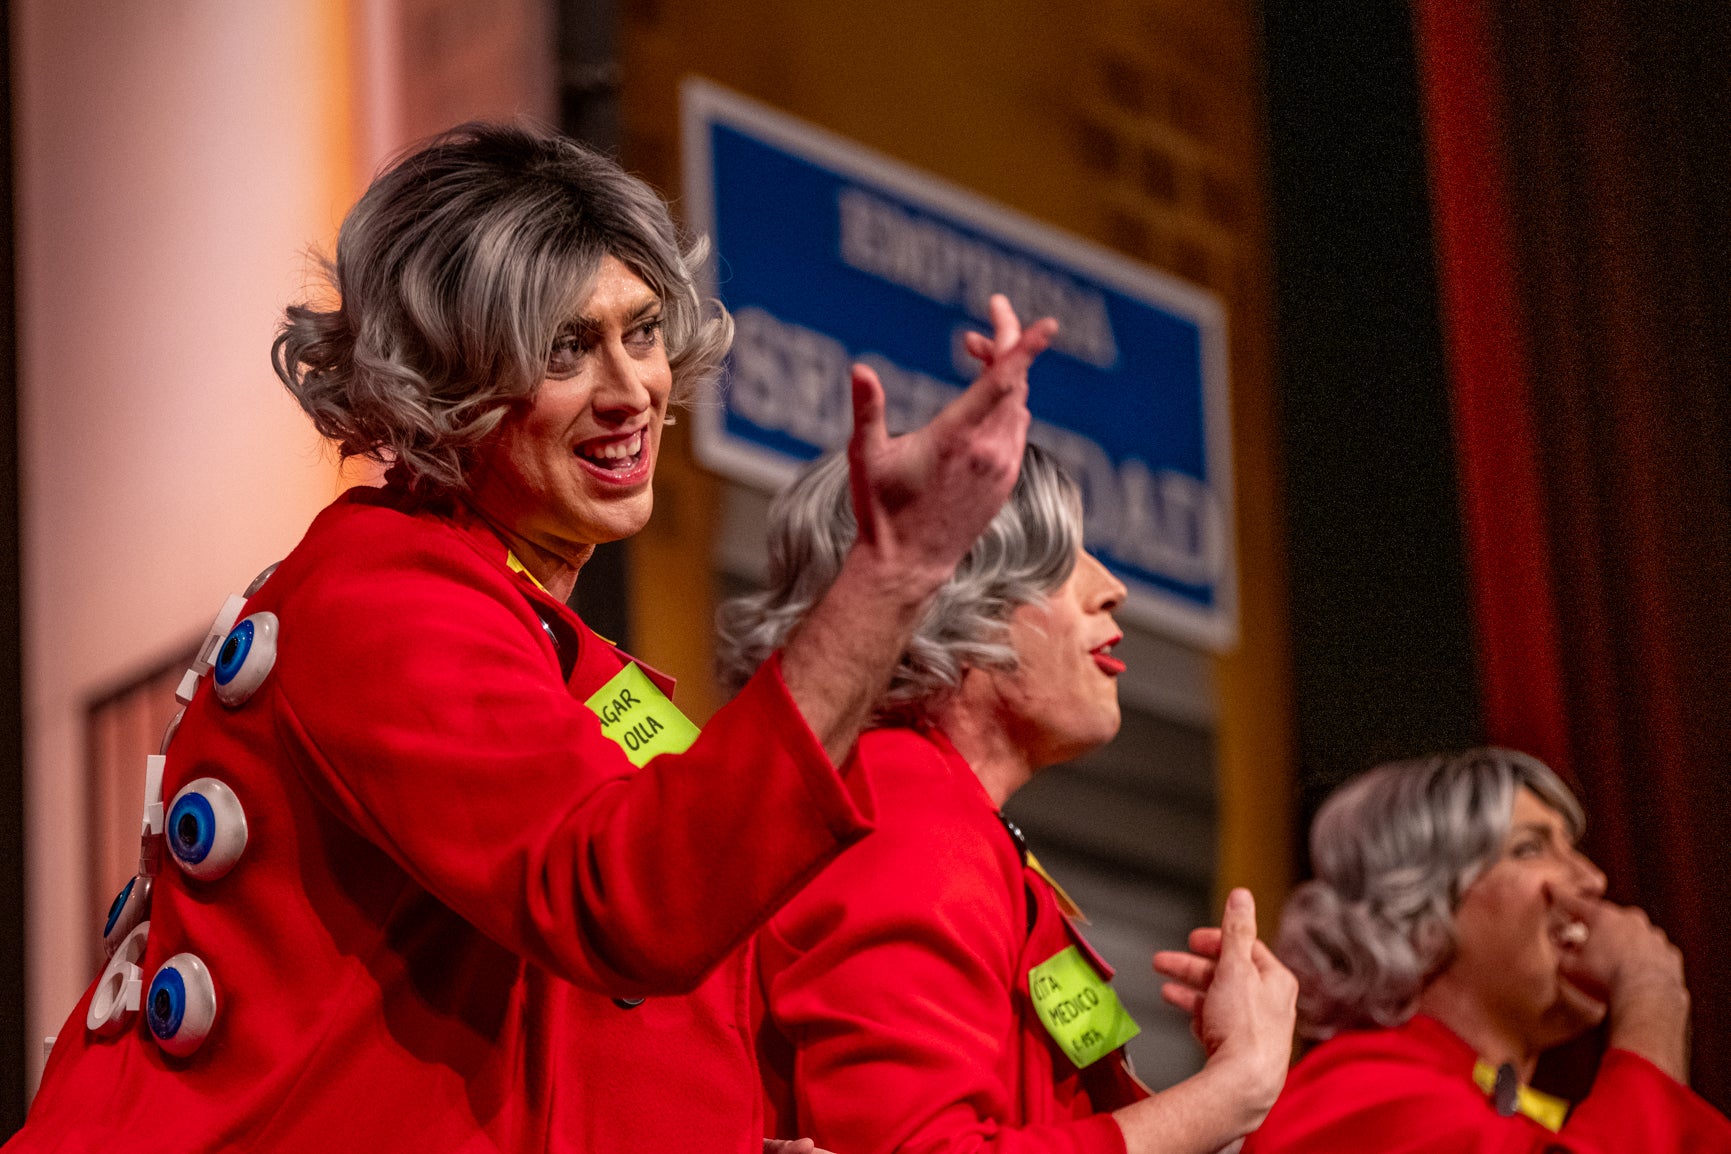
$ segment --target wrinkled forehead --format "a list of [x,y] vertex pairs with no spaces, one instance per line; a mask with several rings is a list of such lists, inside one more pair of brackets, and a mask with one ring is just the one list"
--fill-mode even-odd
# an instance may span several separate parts
[[569,288],[559,305],[559,316],[563,322],[598,319],[600,312],[628,302],[633,311],[643,305],[661,302],[664,294],[652,279],[625,257],[604,250],[573,268],[568,279]]

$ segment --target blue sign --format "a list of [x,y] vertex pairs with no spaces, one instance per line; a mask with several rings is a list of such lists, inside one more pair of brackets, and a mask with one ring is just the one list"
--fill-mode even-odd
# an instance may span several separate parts
[[723,404],[698,406],[693,414],[698,452],[705,465],[748,483],[777,490],[819,453],[846,442],[851,423],[849,367],[856,360],[873,366],[884,383],[891,433],[925,423],[978,373],[961,340],[966,331],[990,331],[986,303],[993,292],[1005,293],[1024,320],[1050,314],[1061,322],[1055,344],[1035,363],[1030,379],[1031,437],[1060,456],[1083,489],[1087,545],[1131,590],[1123,613],[1182,640],[1217,650],[1231,647],[1237,634],[1224,312],[1217,297],[708,83],[692,79],[683,90],[686,216],[716,244],[717,293],[738,324]]

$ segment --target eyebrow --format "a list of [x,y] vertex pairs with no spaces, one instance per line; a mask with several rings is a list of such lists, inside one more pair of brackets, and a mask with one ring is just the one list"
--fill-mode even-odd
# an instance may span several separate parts
[[[663,307],[662,299],[658,296],[651,294],[632,312],[626,318],[627,325],[634,323]],[[601,318],[585,315],[578,315],[571,323],[576,330],[583,332],[593,332],[603,327]]]

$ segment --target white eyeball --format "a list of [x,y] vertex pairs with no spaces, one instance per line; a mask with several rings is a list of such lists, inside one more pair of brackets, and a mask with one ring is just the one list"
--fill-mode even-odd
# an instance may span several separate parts
[[246,817],[239,799],[227,785],[217,779],[206,777],[191,781],[175,795],[167,817],[165,833],[170,852],[176,862],[189,876],[202,881],[213,881],[227,875],[244,852],[248,838]]
[[126,884],[111,903],[103,932],[103,940],[106,953],[112,957],[122,943],[137,926],[148,919],[152,881],[149,876],[135,875]]
[[112,1035],[121,1031],[140,1007],[142,992],[142,970],[138,964],[145,951],[150,923],[146,920],[133,928],[116,948],[93,993],[87,1013],[87,1028],[100,1036]]
[[156,973],[145,998],[146,1019],[152,1033],[165,1051],[176,1056],[185,1057],[196,1051],[208,1037],[216,1020],[217,1004],[214,985],[207,967],[195,954],[179,953],[168,959]]
[[224,705],[235,708],[248,700],[262,684],[274,665],[280,622],[274,613],[261,611],[239,621],[228,634],[217,654],[213,669],[213,678],[217,695]]

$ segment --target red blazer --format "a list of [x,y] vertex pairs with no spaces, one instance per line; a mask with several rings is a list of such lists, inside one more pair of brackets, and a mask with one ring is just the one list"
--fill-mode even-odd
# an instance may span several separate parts
[[[397,489],[352,492],[328,507],[245,609],[281,618],[277,662],[253,698],[230,709],[203,678],[168,754],[164,799],[204,774],[227,782],[244,805],[250,840],[233,871],[215,882],[190,879],[166,856],[156,883],[144,978],[179,950],[198,953],[213,975],[220,1009],[211,1036],[190,1058],[166,1055],[138,1016],[120,1036],[101,1040],[84,1029],[88,992],[59,1034],[26,1126],[8,1150],[174,1151],[257,1150],[549,1151],[760,1150],[759,1092],[748,1033],[745,943],[772,912],[867,827],[867,795],[834,771],[771,662],[686,752],[635,770],[583,703],[624,660],[563,607],[506,567],[504,546],[462,509],[417,508]],[[576,667],[567,685],[552,634],[557,631]]]
[[940,734],[885,728],[862,736],[853,773],[864,772],[877,805],[876,833],[844,853],[777,915],[759,937],[760,1057],[771,1136],[811,1135],[820,1146],[846,1154],[880,1154],[888,1151],[1123,1152],[1123,1135],[1107,1111],[1147,1095],[1114,1054],[1078,1072],[1036,1019],[1028,991],[1028,969],[1077,941],[1044,880],[1027,868],[974,772]]
[[1357,1151],[1414,1154],[1718,1154],[1731,1150],[1731,1123],[1691,1091],[1633,1053],[1612,1049],[1604,1057],[1590,1095],[1575,1107],[1558,1134],[1523,1116],[1502,1117],[1471,1078],[1476,1056],[1466,1043],[1436,1020],[1419,1014],[1399,1028],[1348,1032],[1322,1044],[1294,1066],[1279,1100],[1260,1129],[1246,1140],[1241,1154],[1350,1154]]

